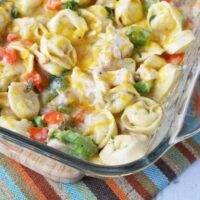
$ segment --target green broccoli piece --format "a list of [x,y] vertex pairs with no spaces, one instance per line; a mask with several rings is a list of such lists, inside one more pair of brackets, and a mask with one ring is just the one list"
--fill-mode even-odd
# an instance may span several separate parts
[[69,130],[66,130],[62,131],[58,130],[52,133],[51,139],[52,138],[57,139],[65,143],[69,144],[68,147],[67,152],[72,155],[73,155],[82,159],[88,160],[89,159],[97,153],[98,151],[97,145],[95,144],[94,143],[91,138],[82,135],[78,133],[73,131],[73,129]]

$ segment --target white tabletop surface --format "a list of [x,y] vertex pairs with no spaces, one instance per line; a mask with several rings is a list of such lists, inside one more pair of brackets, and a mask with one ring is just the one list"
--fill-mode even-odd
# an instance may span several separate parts
[[155,199],[156,200],[200,200],[200,160],[198,160],[190,167],[184,172],[180,176],[158,195]]

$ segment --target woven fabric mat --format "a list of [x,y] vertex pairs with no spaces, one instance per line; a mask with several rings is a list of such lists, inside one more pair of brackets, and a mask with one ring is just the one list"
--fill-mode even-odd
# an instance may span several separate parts
[[151,200],[157,193],[163,189],[183,171],[195,161],[200,155],[200,133],[194,137],[175,146],[170,150],[159,160],[153,165],[141,172],[137,174],[122,178],[102,180],[99,180],[94,178],[86,177],[81,181],[75,184],[59,184],[49,180],[8,158],[1,154],[0,155],[0,200],[25,200],[23,199],[32,200],[73,200],[96,200],[94,199],[103,200]]

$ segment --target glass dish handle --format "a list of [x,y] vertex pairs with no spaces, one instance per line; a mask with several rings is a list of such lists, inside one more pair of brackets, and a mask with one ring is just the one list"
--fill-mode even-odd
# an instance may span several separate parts
[[[184,118],[184,122],[181,128],[179,133],[176,135],[172,135],[170,140],[170,144],[175,144],[179,142],[183,141],[193,136],[198,133],[200,133],[200,77],[199,77],[196,83],[192,96],[187,93],[186,91],[186,98],[185,102],[186,102],[182,108],[179,113],[179,115],[183,115],[180,113],[183,113]],[[191,96],[191,100],[190,101],[188,105],[187,101],[187,98],[190,98],[190,96]],[[184,115],[184,109],[187,109],[187,111],[186,115]]]

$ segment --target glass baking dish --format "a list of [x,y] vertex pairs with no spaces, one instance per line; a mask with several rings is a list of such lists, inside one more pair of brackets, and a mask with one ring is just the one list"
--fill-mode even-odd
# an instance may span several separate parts
[[67,154],[43,144],[39,143],[14,132],[1,128],[0,129],[0,152],[16,160],[22,164],[38,172],[43,175],[56,181],[65,182],[75,182],[85,175],[97,177],[114,177],[123,176],[135,173],[142,170],[146,167],[153,163],[158,159],[171,147],[177,143],[190,137],[199,132],[200,132],[200,80],[199,76],[200,68],[200,0],[194,1],[188,0],[184,1],[176,0],[175,3],[183,9],[186,14],[194,14],[189,18],[193,18],[195,24],[194,29],[196,40],[187,53],[182,70],[176,84],[170,94],[168,102],[164,104],[163,109],[164,115],[160,126],[150,141],[148,154],[139,160],[126,164],[118,166],[104,166],[90,163]]

